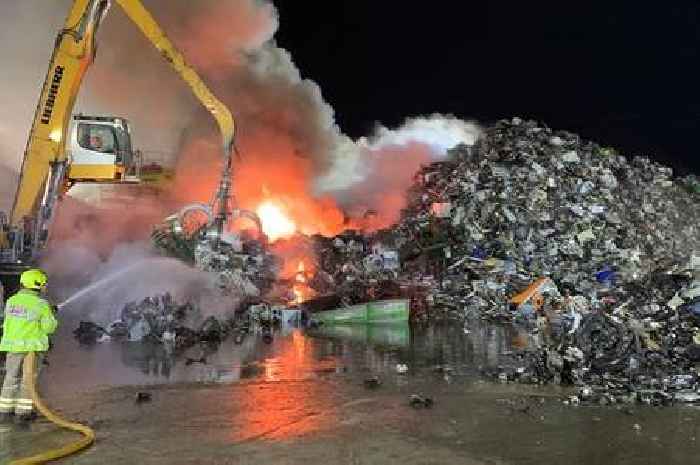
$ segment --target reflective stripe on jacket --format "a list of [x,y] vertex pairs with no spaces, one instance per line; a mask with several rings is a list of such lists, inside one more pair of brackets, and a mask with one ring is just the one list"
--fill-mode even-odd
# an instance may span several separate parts
[[48,335],[54,332],[58,324],[50,304],[35,291],[27,289],[23,289],[8,299],[5,306],[2,339],[0,343],[0,351],[7,352],[14,352],[47,351],[49,347]]

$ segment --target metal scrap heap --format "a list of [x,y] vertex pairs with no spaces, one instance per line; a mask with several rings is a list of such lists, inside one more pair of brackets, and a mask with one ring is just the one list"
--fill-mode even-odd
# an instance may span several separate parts
[[[692,361],[700,360],[700,234],[700,201],[697,177],[674,178],[671,169],[641,157],[629,159],[571,133],[552,130],[536,122],[515,118],[495,123],[474,146],[460,146],[449,152],[446,160],[423,166],[416,176],[400,221],[394,228],[366,236],[347,234],[320,242],[317,251],[326,301],[338,306],[354,294],[367,301],[383,288],[411,297],[413,322],[456,321],[468,332],[476,320],[512,325],[525,335],[526,343],[511,354],[504,354],[502,370],[490,374],[502,381],[578,384],[581,394],[571,402],[590,401],[608,403],[639,400],[643,402],[700,401],[699,380]],[[383,254],[397,250],[396,265],[388,269]],[[322,298],[304,304],[323,304]]]
[[231,328],[231,322],[222,322],[211,316],[204,319],[196,306],[190,302],[180,303],[175,302],[169,293],[146,298],[139,302],[131,302],[125,305],[121,312],[121,317],[110,324],[107,329],[90,322],[83,321],[74,332],[75,337],[84,345],[115,339],[133,342],[142,342],[163,343],[176,350],[183,349],[202,342],[217,344],[222,341]]
[[[672,170],[642,157],[630,159],[566,131],[555,131],[535,122],[515,118],[498,122],[473,146],[452,149],[447,160],[422,167],[416,177],[400,222],[392,232],[400,248],[404,276],[427,285],[428,308],[415,319],[430,320],[441,319],[465,321],[466,332],[471,318],[520,325],[531,340],[505,363],[503,371],[495,374],[503,381],[558,382],[580,385],[583,393],[577,401],[615,402],[630,399],[653,403],[678,399],[698,401],[698,377],[692,362],[700,358],[700,268],[697,253],[700,249],[700,199],[695,176],[674,180]],[[526,293],[524,300],[512,299],[541,277],[549,277],[550,287]]]
[[486,131],[474,147],[458,147],[450,152],[448,161],[425,166],[417,175],[409,196],[409,204],[396,231],[405,241],[404,252],[418,254],[432,246],[443,246],[435,254],[449,265],[465,257],[486,258],[492,257],[512,263],[519,270],[538,276],[548,275],[560,283],[569,283],[584,293],[593,290],[596,281],[594,275],[606,266],[613,267],[619,281],[633,281],[664,265],[687,260],[693,250],[700,250],[700,204],[691,179],[673,179],[671,169],[641,157],[629,160],[612,150],[587,141],[572,133],[552,130],[535,122],[515,118],[501,121]]
[[322,294],[386,279],[429,290],[430,312],[414,316],[418,319],[464,319],[474,306],[498,313],[510,297],[538,277],[548,276],[560,287],[566,287],[588,299],[597,298],[607,286],[638,282],[656,270],[686,262],[694,251],[700,250],[700,206],[695,176],[674,180],[671,169],[637,156],[631,160],[567,131],[554,131],[536,122],[513,118],[488,128],[474,146],[459,146],[449,152],[446,160],[426,165],[417,174],[400,221],[395,227],[369,235],[347,232],[334,238],[312,238],[319,271],[315,288]]

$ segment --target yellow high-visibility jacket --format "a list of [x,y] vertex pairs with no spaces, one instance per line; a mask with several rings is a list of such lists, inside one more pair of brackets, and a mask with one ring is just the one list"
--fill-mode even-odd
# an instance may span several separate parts
[[34,290],[23,289],[8,299],[4,311],[3,334],[0,344],[0,351],[9,352],[40,352],[47,351],[49,347],[48,336],[56,330],[58,323],[53,313],[51,305]]

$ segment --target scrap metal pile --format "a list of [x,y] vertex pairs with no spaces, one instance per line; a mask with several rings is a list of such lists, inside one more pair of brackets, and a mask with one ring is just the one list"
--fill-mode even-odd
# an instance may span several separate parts
[[612,266],[619,281],[633,281],[662,266],[687,261],[692,251],[700,249],[700,226],[697,221],[700,208],[698,197],[690,192],[691,180],[673,180],[671,169],[639,157],[630,161],[612,150],[581,140],[577,135],[562,131],[553,131],[535,122],[515,118],[490,127],[474,147],[459,147],[450,152],[450,160],[426,166],[417,174],[415,184],[410,193],[409,204],[396,231],[406,243],[405,251],[417,254],[437,245],[444,245],[435,256],[452,264],[465,257],[498,259],[494,267],[510,266],[535,276],[549,276],[559,283],[567,283],[586,294],[596,288],[595,274]]
[[693,251],[700,250],[700,211],[695,178],[673,179],[671,169],[638,157],[630,161],[610,150],[565,131],[554,131],[534,121],[504,120],[489,128],[475,146],[460,146],[451,151],[447,160],[424,166],[417,174],[400,221],[393,229],[366,236],[349,232],[335,238],[311,238],[323,279],[316,289],[322,294],[358,281],[364,284],[388,279],[430,290],[428,299],[434,308],[417,319],[464,319],[475,307],[498,313],[512,295],[538,277],[548,276],[561,287],[567,287],[590,300],[612,285],[635,282],[664,267],[687,262]]
[[[585,387],[586,399],[612,401],[632,396],[650,402],[669,397],[672,390],[683,388],[686,399],[695,398],[686,389],[697,388],[698,378],[691,362],[699,355],[700,286],[696,253],[700,250],[700,201],[697,177],[673,178],[672,170],[640,156],[631,160],[569,132],[554,131],[538,123],[517,118],[497,122],[475,145],[453,148],[446,160],[425,166],[416,174],[401,221],[393,229],[370,236],[351,237],[347,234],[326,241],[318,254],[327,298],[354,287],[361,298],[372,297],[372,289],[390,284],[412,300],[413,321],[454,320],[468,329],[471,317],[524,326],[534,343],[512,355],[497,377],[502,380],[574,383]],[[398,249],[397,266],[389,273],[371,276],[371,262],[382,268],[381,252]],[[548,277],[549,289],[516,304],[511,299],[541,277]]]
[[233,321],[220,321],[212,316],[203,318],[198,308],[190,302],[182,304],[175,302],[170,294],[166,294],[148,297],[139,302],[132,302],[125,305],[121,312],[121,317],[105,328],[84,320],[73,333],[81,344],[91,344],[115,339],[132,342],[142,342],[163,343],[178,351],[199,343],[219,344],[232,328]]
[[[672,171],[645,158],[628,159],[570,133],[551,130],[535,122],[516,118],[491,126],[474,147],[460,147],[450,152],[450,160],[426,166],[418,174],[403,218],[396,231],[403,240],[402,257],[418,265],[416,275],[429,272],[437,290],[429,294],[433,304],[426,316],[462,320],[472,317],[522,324],[531,335],[534,343],[514,355],[509,367],[496,375],[502,380],[573,383],[582,386],[582,399],[609,402],[632,398],[648,402],[673,398],[672,391],[681,389],[686,400],[697,399],[698,376],[691,362],[698,357],[698,299],[700,295],[697,256],[692,263],[693,252],[700,250],[700,207],[696,178],[672,179]],[[512,297],[542,276],[550,277],[551,288],[513,304]],[[662,272],[676,265],[674,273]]]
[[700,269],[689,264],[684,271],[653,272],[644,279],[607,290],[601,299],[558,294],[556,288],[514,308],[513,323],[528,338],[528,343],[514,351],[503,354],[499,370],[487,374],[505,382],[536,383],[558,383],[578,386],[578,392],[566,401],[573,404],[586,403],[606,404],[640,402],[660,405],[675,402],[700,402],[700,379],[695,365],[700,359]]

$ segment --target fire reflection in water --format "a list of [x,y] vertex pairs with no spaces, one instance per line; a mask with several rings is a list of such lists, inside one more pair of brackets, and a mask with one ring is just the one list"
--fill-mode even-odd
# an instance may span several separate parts
[[247,384],[231,395],[240,397],[230,399],[235,406],[232,410],[237,417],[233,424],[240,426],[232,431],[232,440],[237,441],[258,438],[281,440],[300,436],[321,430],[333,425],[336,419],[334,394],[328,383],[320,383],[315,380],[319,372],[334,371],[336,361],[322,362],[314,353],[313,345],[302,333],[297,331],[289,338],[277,339],[275,345],[275,357],[266,359],[261,364],[263,382]]

